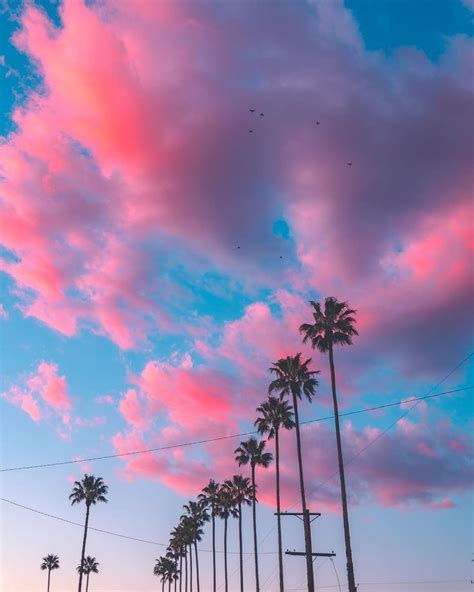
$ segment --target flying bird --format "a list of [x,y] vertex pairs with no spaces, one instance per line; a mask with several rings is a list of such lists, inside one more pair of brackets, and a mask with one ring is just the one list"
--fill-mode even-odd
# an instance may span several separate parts
[[260,112],[260,116],[264,116],[264,115],[263,111],[261,114]]
[[255,112],[255,109],[249,109],[250,112],[253,113]]
[[254,133],[253,129],[249,129],[249,133]]
[[319,125],[321,123],[318,121],[316,121],[316,125]]
[[347,164],[348,166],[352,166],[352,162],[348,162]]

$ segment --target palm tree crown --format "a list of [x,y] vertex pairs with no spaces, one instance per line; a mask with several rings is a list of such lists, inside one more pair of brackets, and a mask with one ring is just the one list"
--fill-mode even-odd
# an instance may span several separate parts
[[69,496],[72,505],[85,501],[87,506],[94,505],[98,502],[108,502],[106,496],[108,492],[108,486],[106,485],[101,477],[96,478],[94,475],[88,475],[86,473],[81,481],[75,481],[72,493]]
[[53,554],[49,554],[43,558],[40,568],[42,570],[51,570],[58,569],[60,566],[59,561],[59,557]]
[[264,452],[266,444],[264,440],[259,441],[253,436],[246,441],[241,442],[239,447],[234,451],[235,459],[239,465],[239,466],[249,464],[253,467],[260,466],[266,468],[271,464],[273,457],[271,453]]
[[277,376],[270,384],[269,389],[270,393],[277,391],[280,393],[280,398],[287,396],[294,395],[301,400],[303,395],[311,402],[315,394],[315,390],[319,383],[315,376],[320,371],[312,371],[307,368],[312,359],[310,358],[303,362],[301,360],[301,355],[299,352],[294,356],[289,356],[279,360],[270,368],[270,372]]
[[83,574],[86,575],[92,573],[98,573],[98,569],[99,565],[95,557],[87,556],[84,560],[83,566],[79,565],[76,569],[77,569],[78,573],[82,571]]
[[319,302],[310,301],[314,322],[314,324],[305,323],[300,326],[299,331],[304,335],[303,342],[310,341],[313,348],[317,349],[323,353],[328,352],[332,345],[352,345],[352,336],[359,335],[354,326],[356,321],[354,317],[356,311],[349,308],[348,302],[340,302],[334,297],[326,297],[324,305],[324,313]]
[[203,488],[201,493],[199,494],[198,499],[206,506],[211,507],[211,512],[215,515],[216,510],[216,506],[218,503],[219,498],[220,486],[217,482],[210,478],[208,485]]
[[252,489],[250,479],[241,475],[234,475],[232,479],[224,481],[223,487],[229,492],[233,499],[236,504],[247,505],[251,505]]
[[289,403],[276,397],[270,396],[270,397],[256,409],[262,415],[254,422],[257,429],[260,434],[268,434],[268,440],[273,439],[275,435],[275,431],[281,428],[292,430],[295,426],[293,409]]

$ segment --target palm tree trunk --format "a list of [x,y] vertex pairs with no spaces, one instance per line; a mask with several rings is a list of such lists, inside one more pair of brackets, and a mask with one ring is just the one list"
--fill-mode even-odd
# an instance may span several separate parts
[[297,444],[297,450],[299,469],[299,475],[302,504],[304,530],[305,542],[305,548],[307,572],[307,578],[308,592],[314,592],[314,574],[313,567],[312,546],[310,524],[309,513],[306,506],[306,502],[304,482],[303,467],[301,443],[299,421],[298,406],[296,393],[292,392],[295,417]]
[[180,564],[179,571],[180,569],[179,578],[179,591],[182,592],[182,580],[183,582],[182,573],[182,552],[180,548]]
[[195,550],[196,570],[197,591],[198,592],[200,592],[200,581],[199,566],[198,553],[197,542],[195,539],[194,544]]
[[185,592],[188,592],[188,572],[187,553],[187,549],[185,545],[184,549],[184,553],[185,573]]
[[163,576],[162,581],[162,592],[164,592],[164,589],[165,581]]
[[216,556],[215,533],[215,522],[214,509],[214,505],[213,503],[211,507],[212,519],[212,540],[213,562],[213,592],[216,592]]
[[48,577],[47,592],[50,592],[50,574],[51,570],[49,568],[48,571]]
[[344,466],[340,429],[338,406],[336,388],[336,382],[334,362],[332,343],[329,349],[329,355],[333,400],[335,420],[336,436],[338,459],[342,504],[344,533],[346,553],[347,569],[348,582],[349,592],[357,592],[355,580],[351,544],[349,520],[347,499],[345,479]]
[[90,574],[88,573],[87,572],[86,585],[86,592],[88,592],[89,586],[89,578]]
[[224,561],[225,583],[225,592],[228,592],[228,574],[227,553],[227,535],[228,523],[228,519],[227,516],[224,520]]
[[259,578],[258,561],[258,550],[257,531],[256,508],[256,495],[255,472],[255,466],[252,466],[252,485],[253,489],[252,498],[253,522],[254,540],[254,547],[255,569],[256,592],[260,592]]
[[277,519],[278,541],[279,563],[279,572],[280,592],[284,592],[284,579],[283,568],[282,545],[281,519],[280,484],[280,467],[279,444],[279,429],[275,428],[275,441],[276,463],[276,487],[277,509]]
[[[81,562],[80,564],[82,569],[84,562],[87,534],[90,509],[90,505],[86,505],[86,517],[85,521],[83,541],[81,557]],[[82,578],[83,574],[81,569],[79,573],[79,577],[78,592],[82,592]]]
[[171,592],[171,579],[169,579],[168,582],[169,586],[168,584],[168,592]]
[[190,543],[189,548],[189,554],[190,574],[190,592],[193,592],[193,572],[192,553],[192,546]]
[[239,552],[240,574],[240,592],[244,592],[243,575],[243,553],[242,530],[242,505],[239,501],[239,516],[238,514],[239,522]]

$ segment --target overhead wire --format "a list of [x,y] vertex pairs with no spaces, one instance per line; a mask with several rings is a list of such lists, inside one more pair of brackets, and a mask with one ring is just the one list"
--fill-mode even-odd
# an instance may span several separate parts
[[[69,460],[2,468],[0,469],[0,473],[12,472],[60,466],[105,460],[158,452],[179,448],[187,447],[247,436],[259,433],[255,430],[231,435],[227,435],[175,444],[152,448],[92,457],[78,457]],[[368,407],[361,409],[340,413],[339,416],[344,417],[360,414],[392,407],[416,401],[420,402],[427,399],[474,389],[474,385],[469,385],[434,394],[429,394],[419,397],[414,397],[380,405]],[[334,414],[322,417],[303,421],[299,425],[303,425],[325,421],[334,418]]]

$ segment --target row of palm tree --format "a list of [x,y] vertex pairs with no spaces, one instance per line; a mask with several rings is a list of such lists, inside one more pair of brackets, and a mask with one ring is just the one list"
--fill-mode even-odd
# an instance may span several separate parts
[[[191,548],[194,544],[197,579],[197,592],[200,592],[197,543],[202,538],[202,526],[211,519],[212,531],[212,562],[213,592],[217,590],[216,557],[216,517],[224,519],[224,591],[228,592],[227,546],[227,522],[230,517],[237,517],[239,522],[240,588],[243,592],[242,505],[252,504],[254,560],[256,592],[260,592],[256,503],[257,497],[256,469],[269,467],[274,455],[265,451],[266,441],[252,437],[241,443],[234,453],[239,466],[250,465],[252,482],[238,474],[221,485],[212,479],[199,495],[198,500],[185,506],[186,512],[177,528],[173,532],[169,552],[173,552],[177,575],[175,582],[179,581],[181,591],[184,580],[184,592],[193,592],[193,580]],[[320,372],[309,368],[312,359],[302,360],[301,353],[277,360],[270,369],[273,379],[268,388],[268,399],[257,408],[258,416],[255,423],[259,434],[275,441],[277,525],[279,565],[279,590],[284,592],[283,554],[282,549],[280,482],[280,429],[295,430],[299,483],[303,518],[308,592],[315,592],[310,519],[306,496],[303,461],[303,452],[298,405],[301,400],[313,401],[319,383],[316,377]],[[329,359],[341,494],[349,592],[357,592],[353,566],[343,454],[341,441],[334,357],[334,347],[340,345],[351,345],[353,337],[358,334],[355,328],[355,313],[346,302],[341,302],[333,297],[327,297],[323,305],[311,300],[313,322],[302,324],[299,329],[303,337],[303,343],[309,342],[314,349],[329,354]],[[185,570],[184,579],[182,575],[183,556]],[[188,574],[188,555],[189,559],[189,579]]]
[[[243,592],[242,506],[252,504],[256,592],[260,592],[258,559],[256,467],[268,467],[273,459],[272,453],[265,452],[266,441],[251,437],[235,450],[235,459],[239,465],[250,465],[251,481],[239,474],[220,485],[211,479],[196,501],[192,501],[184,507],[185,513],[172,533],[166,557],[158,559],[155,567],[163,582],[179,584],[182,592],[192,592],[194,579],[200,592],[199,563],[197,544],[202,538],[204,524],[211,519],[212,525],[213,592],[216,592],[216,517],[224,519],[224,576],[225,592],[228,590],[227,549],[227,525],[229,517],[238,517],[239,524],[240,587]],[[282,537],[280,519],[280,462],[279,429],[295,429],[299,479],[304,529],[308,592],[314,592],[314,581],[309,513],[307,508],[298,404],[305,397],[310,403],[315,395],[319,371],[309,369],[310,359],[302,360],[301,353],[277,360],[270,369],[273,378],[268,389],[268,399],[257,408],[259,415],[255,422],[258,432],[270,440],[275,439],[276,470],[276,494],[279,560],[280,592],[284,591],[284,580],[282,554]],[[340,345],[351,345],[353,336],[358,334],[355,328],[355,312],[345,303],[329,296],[323,305],[310,300],[313,318],[311,323],[302,324],[299,329],[304,343],[309,342],[314,349],[329,354],[329,358],[343,518],[349,592],[357,592],[353,566],[343,454],[341,441],[334,357],[334,347]],[[107,502],[108,487],[101,478],[86,474],[81,481],[75,481],[70,498],[72,505],[85,502],[86,512],[79,573],[78,592],[82,592],[83,575],[87,575],[85,557],[90,508],[100,502]],[[43,569],[48,569],[48,590],[51,570],[48,559]],[[193,577],[193,548],[195,557],[195,577]],[[51,559],[51,567],[57,563]]]
[[[98,573],[99,564],[95,557],[87,556],[84,560],[83,564],[79,565],[77,568],[78,573],[82,572],[82,574],[86,575],[86,592],[89,590],[89,577],[91,573]],[[42,560],[40,567],[41,570],[48,570],[47,592],[50,592],[50,581],[51,571],[55,570],[60,568],[59,556],[52,554],[47,554]]]

